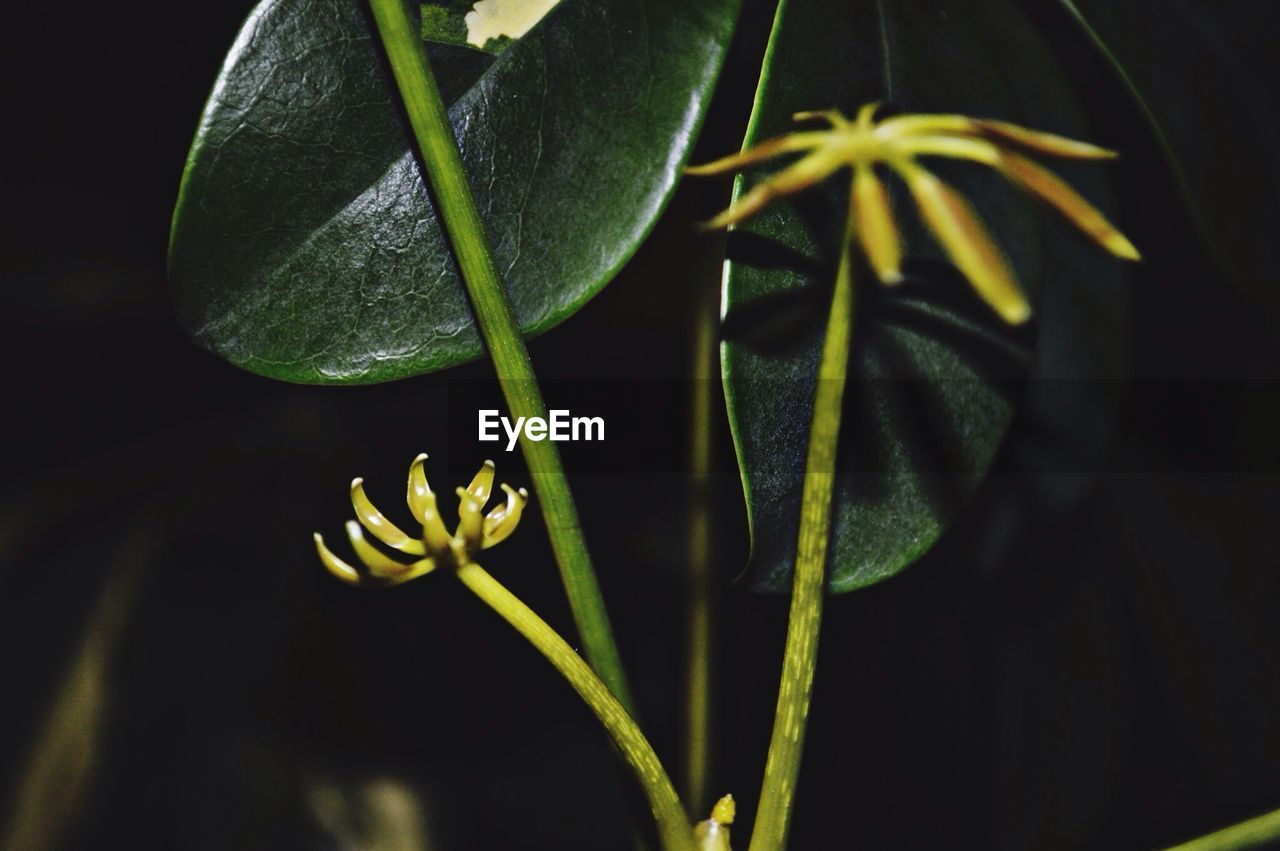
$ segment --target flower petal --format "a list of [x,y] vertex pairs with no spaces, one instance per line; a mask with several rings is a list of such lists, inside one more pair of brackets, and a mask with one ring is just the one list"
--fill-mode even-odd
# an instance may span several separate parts
[[517,490],[504,483],[501,487],[507,495],[506,503],[490,512],[484,520],[482,537],[483,541],[482,548],[488,548],[500,543],[512,534],[518,525],[523,511],[528,501],[528,492],[522,488]]
[[1030,306],[1015,280],[1007,262],[972,209],[962,196],[924,168],[908,161],[896,161],[891,164],[905,181],[919,207],[923,219],[955,265],[969,280],[979,295],[1009,324],[1020,324],[1030,317]]
[[920,135],[945,134],[978,135],[978,131],[975,120],[963,115],[953,114],[903,114],[890,117],[876,124],[875,134],[884,139],[896,139]]
[[904,139],[911,136],[945,134],[971,137],[980,136],[997,142],[1014,144],[1043,154],[1074,159],[1111,159],[1117,156],[1115,152],[1092,144],[1045,132],[1033,130],[1009,122],[974,118],[953,114],[911,114],[891,117],[877,125],[876,135],[888,139]]
[[394,560],[376,548],[365,539],[360,526],[356,521],[347,521],[345,528],[356,555],[375,577],[382,579],[395,579],[411,571],[412,566]]
[[353,567],[332,553],[324,543],[322,536],[318,533],[314,533],[313,537],[319,558],[331,574],[345,583],[358,587],[365,584],[362,575]]
[[1117,257],[1135,261],[1142,258],[1135,246],[1098,210],[1055,174],[1030,160],[1006,151],[998,167],[1001,173],[1014,183],[1051,206],[1098,244]]
[[461,538],[471,548],[479,546],[482,536],[482,526],[481,503],[468,491],[460,487],[456,489],[459,499],[459,523],[454,539]]
[[385,518],[373,505],[364,492],[362,478],[355,478],[351,486],[351,499],[356,517],[365,528],[377,539],[388,546],[410,555],[425,555],[425,549],[421,540],[408,535]]
[[415,458],[411,465],[408,478],[407,501],[410,511],[415,518],[421,518],[426,508],[426,498],[431,492],[425,473],[425,462],[428,458],[428,454],[422,453]]
[[428,492],[423,499],[423,512],[420,519],[423,529],[423,541],[428,551],[438,555],[449,550],[452,537],[446,528],[438,509],[437,498],[435,492]]
[[855,169],[853,188],[854,198],[853,210],[856,218],[855,229],[871,266],[881,281],[891,285],[901,282],[901,243],[886,189],[870,164],[864,164]]
[[488,499],[491,492],[495,474],[494,461],[485,459],[481,468],[468,486],[467,491],[475,497],[482,507]]
[[804,132],[788,134],[766,140],[748,149],[702,165],[686,167],[685,173],[694,176],[709,176],[733,173],[784,154],[813,148],[822,143],[828,135],[824,132]]
[[1088,143],[1049,133],[1033,130],[1007,122],[991,120],[975,120],[974,122],[983,136],[1013,143],[1030,150],[1047,155],[1065,158],[1094,160],[1115,158],[1119,155],[1114,151]]
[[996,166],[1002,157],[1000,148],[987,140],[970,138],[962,136],[924,134],[895,141],[891,150],[906,156],[937,156],[975,161],[989,166]]
[[721,213],[705,225],[706,229],[714,230],[740,222],[756,214],[769,203],[777,198],[798,192],[819,182],[846,164],[840,153],[832,151],[818,151],[807,156],[796,163],[757,184],[749,191],[738,199],[731,208]]
[[797,123],[816,121],[824,121],[833,128],[846,128],[850,123],[840,110],[834,109],[826,110],[809,110],[793,113],[792,120]]

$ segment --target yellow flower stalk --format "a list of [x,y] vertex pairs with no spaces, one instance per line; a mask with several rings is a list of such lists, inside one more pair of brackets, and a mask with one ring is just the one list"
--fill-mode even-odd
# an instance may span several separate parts
[[[492,493],[495,474],[493,462],[487,460],[466,488],[457,488],[459,520],[452,533],[446,528],[425,473],[426,454],[415,457],[409,469],[406,502],[420,532],[411,536],[387,519],[367,497],[360,477],[352,481],[351,498],[356,520],[346,523],[346,531],[362,570],[334,555],[317,532],[313,539],[322,564],[339,580],[358,587],[386,587],[400,584],[440,569],[449,572],[519,632],[557,669],[599,719],[644,791],[657,825],[664,851],[702,851],[695,844],[694,831],[669,777],[645,736],[620,701],[563,637],[475,561],[477,554],[502,542],[515,531],[528,500],[527,490],[501,485],[507,500],[485,515],[483,510]],[[383,545],[418,560],[403,562],[384,553],[364,537],[366,531]]]
[[854,233],[879,281],[891,285],[901,282],[901,241],[885,186],[877,170],[881,166],[896,174],[906,185],[928,229],[980,297],[1009,324],[1027,321],[1031,309],[1003,253],[963,196],[919,163],[922,156],[968,160],[993,168],[1014,185],[1050,206],[1105,250],[1125,260],[1140,260],[1139,251],[1104,215],[1057,176],[1023,154],[1033,154],[1076,160],[1114,159],[1114,152],[1086,143],[1000,121],[977,119],[959,115],[901,115],[875,121],[879,104],[867,104],[852,122],[836,110],[795,114],[796,122],[823,121],[829,129],[800,131],[771,139],[740,153],[686,171],[693,175],[713,175],[735,172],[792,153],[801,158],[747,191],[734,205],[707,224],[712,228],[728,227],[758,213],[773,200],[805,190],[847,167],[852,171],[850,191]]

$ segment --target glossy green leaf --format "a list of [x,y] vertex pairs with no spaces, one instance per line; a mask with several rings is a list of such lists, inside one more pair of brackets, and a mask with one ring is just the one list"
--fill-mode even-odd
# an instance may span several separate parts
[[1274,79],[1280,71],[1280,12],[1274,4],[1232,0],[1059,0],[1108,59],[1134,97],[1165,152],[1189,206],[1190,213],[1207,242],[1214,260],[1232,281],[1273,309],[1280,305],[1280,291],[1273,273],[1278,261],[1275,234],[1280,228],[1280,148],[1275,144],[1279,127],[1274,108]]
[[[1081,448],[1074,432],[1079,417],[1087,448],[1105,444],[1106,424],[1095,420],[1111,398],[1114,372],[1121,363],[1127,300],[1126,273],[1120,264],[981,166],[937,163],[938,171],[966,194],[1004,250],[1037,311],[1028,327],[1009,328],[990,312],[927,237],[899,185],[893,205],[904,228],[906,281],[892,289],[879,285],[863,267],[842,430],[829,575],[833,592],[863,587],[896,574],[929,549],[972,497],[996,457],[1019,405],[1031,401],[1048,422],[1033,422],[1032,435],[1048,447]],[[1090,138],[1066,83],[1037,34],[1009,0],[858,0],[836,11],[820,0],[786,0],[766,64],[748,141],[757,141],[789,130],[792,112],[836,106],[851,116],[862,103],[880,100],[908,112],[955,112],[1007,120],[1079,138]],[[848,180],[837,179],[769,210],[731,235],[724,305],[723,375],[752,531],[752,559],[745,580],[754,590],[783,591],[790,587],[809,419],[823,319],[829,296]],[[1102,166],[1049,163],[1092,201],[1108,207]],[[1055,407],[1064,390],[1072,405]],[[738,190],[760,178],[753,171]]]
[[[423,373],[475,358],[483,352],[457,272],[409,146],[391,84],[360,0],[266,0],[250,17],[225,63],[203,117],[188,161],[174,219],[168,262],[179,321],[199,343],[245,369],[280,379],[311,383],[369,383]],[[482,215],[521,326],[528,334],[544,331],[572,314],[604,286],[637,248],[665,206],[696,135],[732,33],[739,0],[563,0],[534,29],[497,56],[441,43],[429,47]]]

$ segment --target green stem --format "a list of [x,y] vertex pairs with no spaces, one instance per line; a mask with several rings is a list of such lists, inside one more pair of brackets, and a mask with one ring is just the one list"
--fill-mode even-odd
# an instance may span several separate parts
[[853,195],[850,191],[850,208],[818,371],[805,474],[787,638],[775,718],[750,851],[780,851],[785,848],[802,752],[816,663],[825,587],[825,568],[842,407],[851,342],[855,296],[852,265]]
[[479,565],[472,562],[457,568],[456,575],[466,586],[525,637],[559,671],[596,715],[641,784],[657,824],[663,848],[669,851],[694,851],[692,826],[669,777],[645,736],[612,692],[562,637],[534,612]]
[[1260,847],[1280,839],[1280,810],[1276,810],[1173,847],[1168,851],[1233,851],[1237,849]]
[[[526,347],[502,283],[462,162],[446,110],[424,49],[403,0],[370,0],[378,31],[387,54],[446,231],[454,251],[462,277],[511,414],[519,418],[548,417]],[[602,679],[625,706],[633,705],[605,606],[583,537],[577,513],[556,445],[550,441],[530,441],[522,434],[521,443],[585,654]]]
[[693,379],[690,430],[691,493],[688,534],[689,588],[687,637],[686,686],[687,709],[686,713],[687,769],[685,792],[696,813],[709,804],[707,790],[711,759],[712,667],[712,641],[714,610],[712,599],[710,491],[711,459],[713,446],[712,423],[716,386],[712,373],[716,366],[717,304],[710,294],[715,291],[708,287],[697,312],[693,357]]

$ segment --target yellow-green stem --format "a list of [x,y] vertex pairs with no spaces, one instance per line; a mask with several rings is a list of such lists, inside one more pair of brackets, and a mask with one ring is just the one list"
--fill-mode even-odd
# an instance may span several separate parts
[[1280,839],[1280,809],[1271,812],[1220,830],[1176,846],[1167,851],[1233,851],[1240,849],[1269,846]]
[[692,825],[666,771],[642,732],[613,693],[555,630],[479,565],[472,562],[457,568],[456,575],[466,586],[525,637],[559,671],[597,716],[640,783],[658,826],[663,848],[667,851],[694,851]]
[[842,407],[851,342],[855,294],[852,250],[853,196],[851,191],[848,225],[845,232],[817,377],[804,482],[787,638],[775,718],[758,808],[749,851],[782,851],[785,847],[802,753],[815,669],[825,589],[825,564],[831,525],[831,509]]
[[[403,0],[370,0],[374,18],[398,87],[440,215],[451,244],[482,335],[512,416],[547,418],[547,412],[526,347],[498,273],[489,242],[470,188],[442,98],[423,46]],[[550,441],[530,441],[521,433],[521,443],[582,644],[588,660],[625,707],[632,705],[621,661],[556,444]]]
[[712,670],[712,641],[714,608],[712,599],[710,491],[711,459],[713,444],[712,421],[716,389],[711,371],[716,367],[718,318],[716,301],[709,296],[702,298],[697,312],[693,357],[694,361],[690,419],[691,492],[688,535],[689,580],[686,674],[687,708],[686,717],[687,771],[685,791],[690,804],[697,813],[709,804],[707,788],[711,757]]

